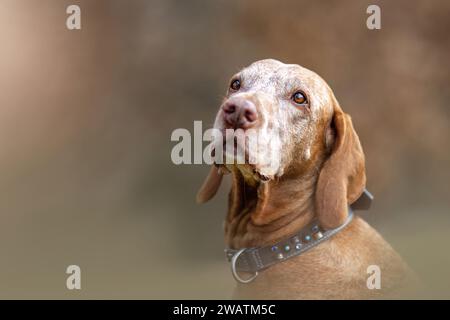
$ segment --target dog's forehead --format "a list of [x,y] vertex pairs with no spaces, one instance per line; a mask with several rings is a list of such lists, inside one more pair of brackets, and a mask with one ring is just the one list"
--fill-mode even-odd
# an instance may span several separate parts
[[329,103],[330,93],[330,89],[326,82],[318,75],[314,72],[297,64],[286,64],[274,59],[265,59],[253,63],[241,71],[244,81],[249,83],[249,85],[262,89],[266,92],[281,92],[290,91],[298,89],[308,91],[319,105],[323,105]]
[[267,59],[254,62],[249,66],[241,70],[240,74],[243,76],[245,82],[253,86],[263,87],[265,89],[273,88],[275,90],[286,89],[290,89],[290,87],[301,87],[304,89],[313,90],[320,94],[327,90],[328,86],[324,80],[314,72],[296,64],[285,64],[277,60],[271,59]]

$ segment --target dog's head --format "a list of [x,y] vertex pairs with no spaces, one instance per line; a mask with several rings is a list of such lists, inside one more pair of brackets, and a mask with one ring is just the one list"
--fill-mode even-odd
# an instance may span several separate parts
[[[365,184],[364,157],[359,140],[353,128],[350,117],[343,112],[329,87],[322,78],[313,72],[298,65],[285,64],[275,60],[269,59],[255,62],[234,75],[230,80],[226,96],[216,116],[214,127],[219,132],[223,133],[221,141],[216,141],[216,147],[226,145],[218,159],[223,159],[223,163],[216,163],[198,194],[197,201],[202,202],[209,200],[217,191],[223,172],[237,170],[249,184],[256,185],[262,181],[281,180],[286,176],[317,175],[315,190],[311,190],[315,195],[315,209],[323,227],[333,227],[342,223],[345,218],[348,204],[356,200],[363,190]],[[245,163],[238,163],[239,151]],[[235,134],[229,134],[234,129]],[[228,160],[234,156],[234,160]]]

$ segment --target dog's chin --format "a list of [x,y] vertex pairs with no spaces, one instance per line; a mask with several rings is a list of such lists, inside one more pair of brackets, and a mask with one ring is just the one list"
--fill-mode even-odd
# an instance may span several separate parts
[[274,177],[272,176],[262,174],[256,165],[248,164],[216,164],[219,170],[219,172],[225,175],[234,172],[239,173],[243,178],[246,183],[251,186],[257,186],[262,182],[266,182],[274,179]]
[[[214,163],[219,170],[219,172],[225,175],[235,171],[239,172],[247,183],[253,185],[273,180],[279,175],[279,170],[275,170],[269,166],[263,165],[263,161],[255,161],[255,163],[249,163],[250,156],[247,150],[241,151],[245,148],[238,148],[235,146],[232,151],[234,153],[230,153],[224,148],[222,162],[220,163]],[[215,150],[212,150],[212,157],[215,157]],[[243,154],[237,155],[237,152],[243,152]]]

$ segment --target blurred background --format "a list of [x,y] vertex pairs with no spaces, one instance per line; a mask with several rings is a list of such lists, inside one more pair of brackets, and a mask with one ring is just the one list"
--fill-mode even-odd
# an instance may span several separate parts
[[[369,190],[376,196],[372,210],[362,214],[392,245],[420,276],[428,288],[422,295],[427,298],[450,298],[450,180],[448,139],[450,135],[449,87],[450,1],[224,1],[131,1],[1,0],[0,8],[0,298],[229,298],[234,284],[223,254],[222,222],[225,217],[227,185],[222,186],[219,196],[206,205],[195,205],[195,194],[208,170],[206,165],[173,165],[169,154],[176,143],[169,140],[175,128],[193,129],[193,120],[204,120],[204,127],[211,125],[231,75],[253,61],[269,57],[302,65],[317,72],[330,84],[344,110],[351,114],[365,151]],[[80,265],[82,272],[82,290],[67,291],[65,269],[70,264]],[[71,3],[81,6],[82,30],[70,32],[66,27],[66,9]],[[371,31],[366,28],[366,9],[371,3],[381,6],[381,30]]]

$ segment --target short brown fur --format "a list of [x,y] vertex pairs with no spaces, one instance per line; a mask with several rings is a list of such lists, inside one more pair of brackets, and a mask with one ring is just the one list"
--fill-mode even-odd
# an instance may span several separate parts
[[[288,137],[280,173],[265,181],[250,181],[246,174],[248,167],[231,166],[232,187],[229,197],[228,213],[225,222],[225,237],[227,246],[234,249],[270,245],[292,235],[315,218],[319,220],[321,227],[326,229],[336,227],[343,223],[347,216],[347,207],[361,195],[366,183],[364,154],[350,117],[343,112],[332,92],[321,78],[310,71],[295,65],[285,65],[272,59],[258,62],[244,70],[244,75],[260,79],[259,73],[270,75],[272,80],[265,82],[265,90],[271,90],[278,94],[286,77],[295,74],[307,84],[304,90],[310,89],[311,105],[302,117],[306,123],[298,133],[299,137]],[[404,297],[405,290],[415,284],[413,273],[386,241],[360,217],[356,217],[346,228],[333,237],[301,255],[278,264],[260,273],[254,281],[248,284],[238,284],[234,298],[290,299],[346,299]],[[207,183],[200,191],[198,197],[199,202],[207,201],[216,193],[222,174],[214,166]],[[371,265],[378,265],[381,271],[381,289],[368,289],[366,282],[369,276],[366,269]],[[258,105],[267,118],[277,118],[276,110],[285,107],[274,98],[270,106]],[[264,91],[264,100],[258,98],[259,93],[256,89],[254,93],[244,93],[256,101],[271,101]],[[286,126],[294,126],[299,114],[293,114],[292,118],[281,118]],[[327,93],[327,97],[322,99],[323,106],[313,100],[315,94]],[[310,146],[309,157],[291,156],[303,154],[306,145]],[[317,83],[321,84],[326,90],[318,92]],[[215,123],[222,123],[220,110]],[[278,82],[274,82],[275,75]]]

